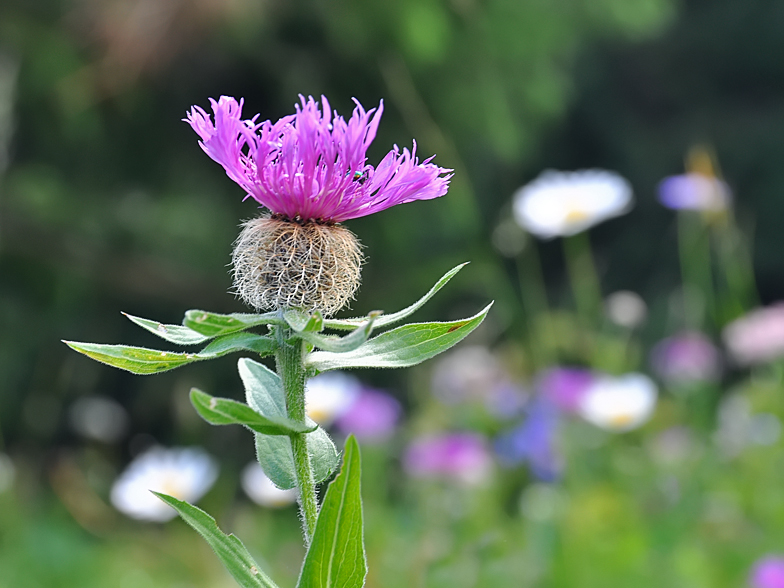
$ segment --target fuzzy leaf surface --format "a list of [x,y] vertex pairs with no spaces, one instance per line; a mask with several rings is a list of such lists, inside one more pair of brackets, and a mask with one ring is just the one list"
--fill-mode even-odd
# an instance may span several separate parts
[[311,315],[295,310],[288,310],[283,313],[284,321],[295,331],[299,333],[304,332],[319,332],[323,330],[324,326],[324,320],[321,312],[317,310]]
[[136,324],[167,341],[180,345],[194,345],[202,343],[210,339],[210,338],[182,325],[175,325],[165,324],[155,321],[134,316],[126,313],[121,313]]
[[[425,295],[413,304],[395,313],[380,316],[375,322],[375,328],[382,328],[403,320],[415,312],[422,307],[460,271],[469,262],[466,262],[455,267],[445,274],[438,281]],[[356,317],[345,319],[329,319],[324,321],[324,327],[329,328],[343,330],[349,330],[357,327],[364,322],[368,320],[368,317]]]
[[277,313],[272,312],[263,314],[237,313],[225,315],[199,310],[188,310],[185,314],[183,325],[202,335],[211,338],[241,331],[256,326],[274,324],[284,324]]
[[121,345],[109,345],[63,341],[72,349],[102,363],[140,375],[145,375],[163,372],[191,363],[217,358],[235,351],[245,350],[267,355],[274,352],[277,344],[273,339],[251,333],[236,333],[214,340],[198,353],[188,353],[172,352]]
[[[285,395],[282,383],[278,375],[262,364],[247,358],[241,358],[238,363],[238,369],[246,391],[246,398],[248,405],[261,414],[269,418],[286,418]],[[280,488],[287,489],[296,487],[296,472],[290,440],[286,437],[256,434],[256,447],[259,464],[270,479]],[[333,442],[325,430],[319,427],[306,435],[306,441],[311,458],[316,483],[322,482],[330,477],[339,464],[339,455]],[[316,422],[306,418],[306,423],[309,428],[316,427]]]
[[203,419],[212,424],[217,425],[239,424],[247,427],[255,432],[266,435],[288,435],[294,433],[301,433],[312,432],[315,428],[280,417],[270,418],[260,414],[247,405],[230,399],[213,397],[193,387],[190,393],[190,399],[195,409]]
[[377,315],[371,315],[369,319],[349,334],[342,337],[331,335],[326,335],[304,331],[296,334],[295,336],[304,340],[321,350],[338,353],[343,353],[355,350],[367,341],[373,329],[375,319]]
[[339,474],[330,484],[320,511],[312,541],[305,558],[298,583],[296,588],[362,588],[367,572],[367,566],[364,546],[362,506],[360,493],[361,479],[361,465],[359,448],[355,438],[349,435],[345,448],[343,465]]
[[445,322],[415,323],[402,326],[374,337],[356,350],[345,353],[337,353],[322,351],[313,352],[306,357],[305,366],[320,372],[337,369],[364,368],[396,368],[414,366],[450,348],[468,335],[483,321],[493,303],[476,315],[460,321]]
[[153,492],[156,496],[176,510],[182,519],[199,533],[210,545],[226,569],[242,588],[278,588],[276,584],[262,571],[239,539],[233,534],[227,535],[220,530],[214,518],[202,510],[188,503],[162,493]]

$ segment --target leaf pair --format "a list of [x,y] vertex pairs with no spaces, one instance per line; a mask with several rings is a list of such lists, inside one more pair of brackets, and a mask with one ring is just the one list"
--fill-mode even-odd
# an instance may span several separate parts
[[[340,473],[330,485],[327,491],[300,575],[297,588],[362,588],[367,572],[364,544],[362,507],[360,498],[361,470],[359,447],[354,437],[350,436],[346,443],[343,466]],[[205,538],[234,579],[244,588],[278,588],[274,582],[262,571],[237,536],[224,534],[218,527],[214,519],[202,510],[185,502],[161,493],[154,493],[162,500],[174,508],[186,522]]]

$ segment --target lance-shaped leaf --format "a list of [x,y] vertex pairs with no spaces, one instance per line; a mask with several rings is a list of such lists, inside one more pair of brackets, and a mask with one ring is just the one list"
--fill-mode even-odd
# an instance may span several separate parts
[[322,351],[313,352],[305,358],[305,366],[320,372],[336,369],[365,368],[396,368],[412,366],[422,362],[450,348],[472,332],[484,319],[493,303],[477,314],[465,320],[448,322],[416,323],[402,326],[372,338],[356,350],[345,353],[337,353]]
[[367,572],[367,567],[364,547],[362,507],[360,494],[361,466],[358,444],[353,436],[349,436],[346,442],[343,465],[339,474],[330,484],[320,511],[312,540],[304,561],[297,588],[362,588]]
[[209,340],[210,338],[182,325],[176,325],[164,324],[160,322],[134,316],[123,312],[122,314],[136,324],[158,336],[170,342],[181,345],[193,345],[202,343]]
[[214,340],[198,353],[186,353],[172,352],[121,345],[109,345],[63,341],[74,350],[102,363],[141,375],[159,373],[192,363],[217,358],[235,351],[245,350],[267,355],[273,353],[277,345],[274,339],[250,333],[237,333]]
[[[421,298],[413,304],[398,312],[381,316],[375,321],[375,328],[382,328],[403,320],[418,310],[427,302],[455,276],[468,262],[457,266],[448,272]],[[328,328],[344,330],[349,330],[355,328],[367,320],[367,317],[357,317],[345,319],[329,319],[324,321],[324,326]]]
[[279,314],[274,312],[261,314],[235,313],[226,315],[197,310],[188,310],[183,321],[183,325],[209,338],[230,334],[260,325],[283,324]]
[[[286,417],[285,395],[282,383],[278,375],[259,363],[247,358],[241,358],[238,363],[238,369],[246,391],[246,399],[249,406],[267,417]],[[290,440],[285,437],[256,434],[257,457],[260,465],[269,478],[281,489],[295,488],[296,484],[296,472]],[[337,449],[326,431],[320,427],[305,436],[314,471],[315,482],[319,483],[329,478],[337,467],[339,460]],[[306,419],[307,426],[312,427],[316,425],[311,419]]]
[[287,324],[296,332],[319,332],[323,330],[324,326],[324,320],[321,312],[317,310],[311,315],[302,312],[297,310],[292,309],[284,312],[283,317]]
[[183,520],[200,534],[212,548],[226,569],[242,588],[278,588],[276,584],[262,571],[239,539],[233,534],[227,535],[220,530],[214,518],[202,510],[188,503],[162,493],[152,492],[160,499],[175,509]]
[[343,353],[355,350],[367,341],[373,329],[374,321],[378,315],[377,313],[371,313],[367,321],[349,334],[342,337],[304,331],[295,335],[295,337],[303,339],[317,348],[327,351],[339,353]]
[[213,397],[193,387],[190,393],[190,398],[194,407],[201,417],[211,424],[220,425],[237,424],[245,426],[253,431],[266,435],[289,435],[295,433],[308,433],[314,431],[316,426],[308,426],[303,423],[298,423],[286,418],[276,417],[271,418],[260,414],[247,405],[230,399]]

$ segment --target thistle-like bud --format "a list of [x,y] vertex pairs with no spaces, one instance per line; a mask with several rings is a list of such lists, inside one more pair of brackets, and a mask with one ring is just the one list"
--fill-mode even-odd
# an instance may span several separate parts
[[219,101],[211,100],[214,118],[195,105],[185,119],[201,137],[200,145],[211,158],[223,166],[229,177],[240,185],[249,195],[273,214],[247,222],[235,245],[233,256],[235,291],[244,301],[258,310],[285,308],[320,311],[326,315],[334,314],[350,300],[358,287],[362,257],[357,237],[337,223],[371,214],[401,203],[439,197],[446,193],[452,172],[427,161],[420,163],[416,156],[416,143],[412,150],[393,148],[375,168],[367,163],[366,152],[376,133],[383,107],[366,111],[358,102],[348,122],[332,110],[323,96],[320,104],[303,96],[294,114],[276,121],[255,122],[258,117],[242,121],[242,102],[223,95]]
[[350,301],[360,284],[360,273],[363,257],[358,239],[351,231],[337,224],[311,222],[301,223],[274,216],[257,218],[246,222],[235,244],[232,257],[235,293],[247,304],[261,311],[283,308],[293,308],[308,311],[320,310],[325,316],[333,315]]

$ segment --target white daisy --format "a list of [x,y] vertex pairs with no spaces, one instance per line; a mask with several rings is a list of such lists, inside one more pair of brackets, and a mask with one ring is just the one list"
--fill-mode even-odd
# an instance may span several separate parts
[[306,408],[307,416],[323,427],[328,427],[348,410],[361,392],[363,387],[358,379],[342,372],[336,371],[324,373],[307,381],[306,388]]
[[594,169],[570,172],[546,170],[535,180],[519,189],[513,196],[513,213],[518,224],[534,235],[546,239],[577,234],[605,220],[628,212],[632,204],[632,188],[628,181],[614,172]]
[[162,522],[169,520],[177,515],[175,511],[150,492],[157,491],[191,503],[203,496],[216,480],[218,469],[216,461],[203,450],[199,448],[175,448],[169,449],[156,447],[135,458],[115,482],[111,491],[111,502],[119,510],[130,517],[143,520]]
[[251,462],[244,469],[241,476],[241,485],[246,494],[256,503],[265,507],[278,508],[287,506],[295,502],[298,494],[296,489],[290,489],[284,490],[277,487],[267,476],[257,462]]
[[623,432],[637,428],[649,420],[653,413],[657,398],[657,388],[654,382],[644,374],[631,373],[619,377],[605,376],[597,378],[585,392],[581,398],[577,411],[584,419],[601,428],[615,432]]

